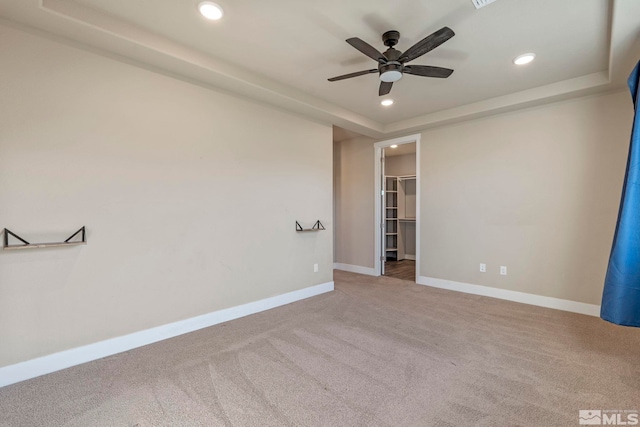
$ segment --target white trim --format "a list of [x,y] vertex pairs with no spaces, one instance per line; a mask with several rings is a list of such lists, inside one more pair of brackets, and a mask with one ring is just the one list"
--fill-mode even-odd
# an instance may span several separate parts
[[[380,161],[382,154],[382,149],[391,145],[397,144],[398,145],[416,142],[416,255],[416,259],[420,259],[420,243],[421,239],[420,214],[420,197],[421,191],[420,166],[421,150],[420,148],[421,134],[414,134],[389,140],[382,141],[374,143],[375,152],[374,167],[374,198],[375,202],[374,245],[374,266],[375,276],[380,276],[382,266],[380,258],[381,250],[381,228],[380,226],[382,219],[381,207],[379,203],[379,198],[382,190],[381,185],[381,168]],[[420,275],[419,263],[416,262],[416,280]]]
[[334,290],[334,282],[332,281],[299,290],[198,316],[126,335],[71,349],[0,368],[0,387],[5,386],[77,365],[95,360],[204,328],[274,308]]
[[379,274],[376,274],[376,270],[373,268],[354,265],[339,263],[334,263],[334,269],[345,271],[362,274],[372,276],[379,276]]
[[414,260],[415,262],[416,258],[417,260],[416,255],[409,254],[405,254],[404,257],[404,259],[410,260]]
[[416,249],[415,258],[417,261],[415,264],[415,272],[416,282],[420,274],[420,270],[421,238],[421,162],[421,134],[416,135],[416,222],[415,220],[416,228]]
[[600,306],[568,300],[514,291],[484,286],[440,279],[423,276],[419,276],[417,283],[423,285],[471,294],[479,295],[521,303],[549,308],[599,317],[600,313]]

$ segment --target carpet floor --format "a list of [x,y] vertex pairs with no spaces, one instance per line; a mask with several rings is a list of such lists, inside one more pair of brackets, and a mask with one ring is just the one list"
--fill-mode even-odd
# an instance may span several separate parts
[[577,426],[580,409],[640,410],[640,329],[618,327],[597,318],[422,286],[390,277],[371,277],[335,271],[336,291],[13,385],[0,389],[0,426],[467,426]]

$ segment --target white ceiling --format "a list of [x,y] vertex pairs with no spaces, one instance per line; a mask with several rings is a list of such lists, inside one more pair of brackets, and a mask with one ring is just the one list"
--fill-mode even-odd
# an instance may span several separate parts
[[[638,0],[499,0],[477,11],[469,0],[354,0],[347,2],[340,0],[219,0],[226,13],[221,22],[205,21],[196,11],[197,0],[0,0],[0,14],[4,19],[26,25],[109,54],[114,53],[128,60],[217,89],[239,94],[374,137],[395,135],[427,127],[620,87],[631,63],[637,59],[640,8]],[[396,103],[387,109],[379,104],[377,73],[337,82],[327,82],[329,77],[376,67],[376,63],[347,44],[344,39],[358,36],[380,50],[385,49],[379,36],[392,28],[402,33],[397,49],[403,50],[445,25],[453,29],[457,35],[441,46],[412,62],[456,69],[448,80],[406,75],[395,84],[390,95]],[[517,68],[511,61],[518,53],[535,52],[538,58],[531,64]]]

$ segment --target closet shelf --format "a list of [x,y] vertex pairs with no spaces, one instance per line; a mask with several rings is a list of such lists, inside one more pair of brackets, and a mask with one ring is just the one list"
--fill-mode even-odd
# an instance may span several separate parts
[[[2,248],[4,250],[29,249],[52,247],[87,245],[85,227],[84,226],[62,242],[40,243],[30,243],[24,239],[7,229],[8,228],[3,229],[4,237],[3,235]],[[17,244],[9,245],[9,235],[23,242],[22,244]],[[69,241],[78,235],[81,234],[81,241]]]
[[408,250],[415,250],[412,235],[415,235],[416,218],[416,174],[407,173],[403,175],[385,176],[383,189],[388,190],[383,193],[383,214],[385,223],[382,258],[387,259],[400,260],[407,259]]
[[299,232],[313,232],[318,231],[325,230],[325,228],[320,221],[321,220],[317,220],[315,224],[310,228],[306,228],[306,229],[301,226],[297,220],[296,223],[296,231]]

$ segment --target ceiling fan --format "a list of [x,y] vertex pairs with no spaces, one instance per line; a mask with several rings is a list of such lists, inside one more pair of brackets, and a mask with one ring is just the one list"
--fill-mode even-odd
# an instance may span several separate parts
[[378,68],[346,74],[327,79],[331,82],[360,76],[378,72],[381,83],[379,89],[379,96],[387,95],[391,90],[394,81],[401,80],[403,73],[427,77],[448,78],[454,70],[435,66],[415,65],[404,65],[407,63],[423,55],[441,45],[456,34],[449,27],[444,27],[421,40],[403,53],[393,47],[399,42],[400,32],[393,30],[385,32],[382,36],[383,44],[389,47],[383,54],[366,42],[356,37],[347,39],[346,42],[361,52],[379,63]]

